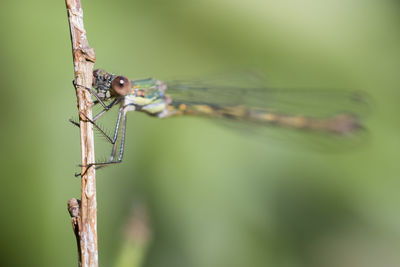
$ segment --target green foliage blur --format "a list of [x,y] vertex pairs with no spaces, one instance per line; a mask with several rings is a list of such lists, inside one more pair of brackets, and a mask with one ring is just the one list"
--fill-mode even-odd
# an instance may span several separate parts
[[[214,71],[247,68],[262,70],[273,87],[348,88],[367,92],[373,100],[371,113],[365,122],[368,132],[365,142],[342,152],[317,151],[291,138],[259,138],[201,118],[154,119],[143,114],[129,114],[126,152],[123,164],[99,170],[97,175],[99,254],[100,266],[228,267],[239,266],[337,267],[350,266],[399,266],[400,258],[399,166],[400,146],[399,102],[400,96],[400,4],[392,0],[327,0],[323,1],[217,0],[83,1],[84,19],[90,45],[96,49],[96,67],[135,78],[153,77],[167,79],[200,75]],[[66,120],[77,115],[70,39],[64,0],[40,1],[3,1],[0,18],[0,50],[2,91],[1,118],[1,177],[0,266],[77,266],[76,246],[66,205],[68,199],[80,196],[80,181],[73,176],[80,161],[79,130]],[[137,207],[145,210],[140,223],[130,223]],[[140,229],[128,230],[135,225]]]

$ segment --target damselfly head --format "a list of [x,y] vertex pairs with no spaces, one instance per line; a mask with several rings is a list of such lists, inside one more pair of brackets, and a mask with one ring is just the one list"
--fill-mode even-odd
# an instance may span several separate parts
[[98,69],[93,71],[93,80],[92,84],[93,88],[97,91],[97,96],[103,100],[107,100],[111,98],[112,96],[111,88],[113,80],[117,77],[117,76],[107,72],[101,69]]

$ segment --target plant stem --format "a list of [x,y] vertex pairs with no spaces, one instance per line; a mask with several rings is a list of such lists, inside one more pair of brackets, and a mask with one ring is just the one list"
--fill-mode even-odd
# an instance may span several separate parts
[[[95,169],[92,167],[86,170],[86,167],[82,167],[81,188],[81,202],[71,199],[68,204],[78,244],[79,258],[79,266],[86,267],[98,267],[97,230],[97,210]],[[78,105],[78,109],[80,117],[82,112],[87,118],[92,118],[92,101],[90,93],[83,87],[91,87],[93,67],[95,60],[95,56],[94,49],[90,47],[87,40],[83,22],[83,12],[81,6],[80,0],[66,0],[71,37],[75,78],[76,88],[76,93]],[[84,166],[95,161],[94,150],[94,137],[92,124],[80,119],[80,134],[82,166]]]

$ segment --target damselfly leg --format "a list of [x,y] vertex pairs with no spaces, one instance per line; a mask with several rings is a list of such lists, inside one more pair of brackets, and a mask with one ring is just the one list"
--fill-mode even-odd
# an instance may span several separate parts
[[[121,98],[115,98],[111,103],[107,105],[98,95],[95,90],[91,88],[77,84],[74,79],[73,84],[75,87],[81,87],[85,89],[91,93],[96,99],[93,104],[94,106],[100,103],[102,105],[103,109],[91,119],[87,117],[84,113],[80,112],[81,116],[83,116],[86,122],[92,123],[93,125],[106,139],[109,142],[113,145],[110,158],[110,161],[104,162],[100,162],[90,163],[84,166],[79,164],[80,167],[86,167],[84,173],[75,174],[75,176],[79,176],[84,175],[89,168],[93,166],[97,169],[105,166],[113,164],[120,163],[122,160],[124,149],[125,134],[126,124],[126,112],[123,111],[123,108],[120,109],[118,116],[114,133],[112,138],[102,129],[98,126],[95,122],[115,105],[121,102]],[[121,120],[122,117],[122,133],[120,150],[118,160],[114,160],[115,155],[117,148],[117,141],[119,136],[119,132]],[[72,124],[80,128],[79,122],[69,119]]]
[[98,95],[94,89],[92,88],[77,84],[75,80],[73,80],[73,84],[75,88],[80,87],[81,87],[89,91],[103,107],[105,109],[110,109]]
[[[114,133],[112,138],[105,133],[94,121],[88,118],[85,114],[81,113],[82,116],[84,116],[86,121],[93,124],[94,127],[113,145],[109,161],[103,162],[98,162],[90,163],[86,165],[78,165],[81,167],[86,167],[85,172],[80,174],[75,174],[75,176],[79,176],[84,175],[89,168],[93,166],[97,169],[110,165],[115,164],[121,163],[123,157],[125,140],[126,124],[126,111],[121,107],[119,111],[115,129]],[[117,149],[117,141],[119,136],[120,130],[121,120],[122,118],[121,140],[118,158],[119,159],[115,160],[114,159]]]
[[[93,117],[92,121],[94,122],[98,119],[108,111],[115,105],[119,103],[121,100],[120,98],[116,98],[109,104],[108,105],[104,103],[95,91],[91,88],[81,85],[76,84],[75,80],[73,80],[73,84],[75,88],[77,87],[81,87],[89,91],[96,99],[97,100],[93,102],[93,106],[94,106],[100,103],[103,107],[103,110]],[[79,123],[71,119],[68,120],[74,125],[78,127],[80,127]]]

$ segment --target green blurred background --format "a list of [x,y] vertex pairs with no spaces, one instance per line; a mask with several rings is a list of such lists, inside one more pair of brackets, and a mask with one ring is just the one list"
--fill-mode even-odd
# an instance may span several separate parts
[[[265,73],[272,87],[352,88],[368,92],[374,100],[373,111],[366,122],[369,140],[354,148],[338,153],[315,151],[293,139],[285,141],[242,134],[205,119],[189,118],[158,120],[139,114],[129,114],[127,149],[124,162],[118,166],[106,168],[98,172],[98,222],[100,266],[134,266],[133,262],[124,265],[124,259],[142,252],[129,250],[138,239],[146,239],[145,228],[136,229],[135,242],[127,228],[132,216],[132,210],[144,210],[149,219],[150,239],[142,266],[319,266],[335,267],[352,266],[400,266],[400,222],[399,135],[400,3],[392,0],[331,0],[319,1],[215,0],[83,1],[84,19],[89,41],[96,52],[96,66],[131,77],[168,79],[242,67],[255,68]],[[16,1],[4,0],[0,13],[0,50],[2,90],[1,149],[1,181],[0,266],[77,266],[75,241],[66,207],[67,199],[80,196],[80,180],[73,177],[80,159],[79,131],[66,120],[77,113],[75,92],[72,86],[73,72],[69,31],[64,1]]]

